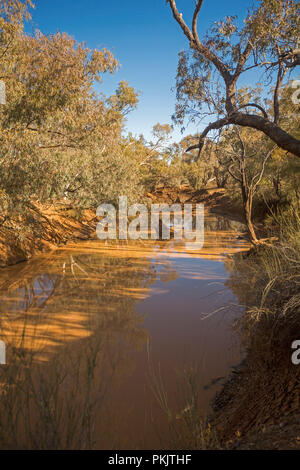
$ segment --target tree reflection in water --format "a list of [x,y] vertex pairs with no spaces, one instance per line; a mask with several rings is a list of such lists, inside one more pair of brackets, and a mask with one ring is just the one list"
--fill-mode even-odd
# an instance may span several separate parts
[[141,347],[147,340],[147,333],[142,327],[143,317],[135,311],[135,303],[146,296],[150,285],[155,279],[155,269],[150,259],[140,258],[136,260],[124,257],[106,257],[102,254],[76,253],[66,252],[55,253],[54,259],[46,258],[38,274],[25,269],[22,278],[13,282],[10,291],[5,284],[1,291],[1,338],[7,345],[7,366],[0,371],[3,393],[0,409],[0,435],[2,448],[92,448],[96,445],[95,436],[101,436],[101,431],[106,433],[112,432],[113,410],[109,411],[109,420],[105,408],[107,392],[119,382],[124,374],[132,367],[132,351]]
[[[142,379],[141,370],[145,373],[143,360],[137,369],[136,358],[139,350],[146,349],[149,341],[149,326],[141,312],[141,300],[148,298],[150,290],[153,298],[151,316],[159,345],[164,326],[173,322],[178,333],[183,332],[181,322],[185,320],[179,312],[185,295],[191,299],[189,309],[184,312],[189,325],[182,337],[193,338],[195,348],[199,339],[208,335],[205,329],[195,334],[201,322],[201,310],[210,305],[218,307],[219,299],[213,292],[224,284],[222,263],[215,262],[224,260],[224,253],[247,249],[247,245],[237,240],[237,228],[221,220],[208,218],[205,246],[201,252],[187,252],[184,246],[175,242],[117,243],[88,242],[68,247],[24,264],[6,269],[0,274],[0,339],[7,344],[7,365],[0,369],[2,396],[0,404],[0,448],[50,448],[54,449],[129,448],[140,445],[140,424],[134,427],[131,412],[137,405],[129,395]],[[168,360],[173,357],[173,345],[177,344],[175,335],[167,345],[161,343]],[[206,328],[215,334],[220,319],[209,318]],[[137,433],[134,443],[123,425],[127,420]],[[131,380],[135,381],[127,390],[126,398],[122,399],[123,384]],[[209,336],[201,347],[208,347]],[[176,288],[179,276],[178,265],[180,269],[180,284]],[[139,403],[140,410],[147,403]],[[221,326],[217,335],[223,334]],[[220,356],[214,353],[213,359]]]

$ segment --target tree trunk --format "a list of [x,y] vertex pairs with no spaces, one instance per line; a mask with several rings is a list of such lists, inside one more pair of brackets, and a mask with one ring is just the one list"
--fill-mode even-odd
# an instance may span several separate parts
[[246,188],[242,185],[243,206],[245,219],[246,224],[250,240],[251,243],[256,246],[259,242],[256,235],[252,220],[252,214],[253,196],[250,189]]
[[214,174],[216,179],[217,187],[220,188],[225,188],[228,178],[228,174],[222,175],[221,172],[219,172],[217,167],[214,167]]
[[243,127],[248,127],[256,129],[262,132],[266,135],[281,148],[300,158],[300,141],[289,134],[281,128],[276,124],[262,117],[255,115],[249,115],[240,113],[236,113],[231,121],[235,124],[239,125]]
[[282,197],[281,186],[281,180],[280,169],[278,169],[274,178],[273,176],[273,185],[275,192],[276,195],[279,201],[280,201]]

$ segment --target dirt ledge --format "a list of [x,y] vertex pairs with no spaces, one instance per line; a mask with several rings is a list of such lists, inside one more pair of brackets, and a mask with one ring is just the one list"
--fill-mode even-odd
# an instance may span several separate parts
[[289,364],[279,364],[273,369],[266,367],[257,369],[250,356],[231,374],[220,393],[214,398],[214,413],[211,420],[217,430],[220,441],[223,448],[241,450],[293,450],[300,449],[300,394],[300,367]]
[[5,225],[0,227],[0,267],[4,267],[16,264],[27,260],[38,254],[52,250],[71,241],[87,240],[96,237],[95,227],[96,229],[97,219],[94,211],[90,210],[84,210],[80,215],[75,213],[74,209],[68,203],[61,202],[44,205],[38,204],[32,204],[28,210],[26,216],[27,224],[20,219],[16,219],[10,222],[9,227]]

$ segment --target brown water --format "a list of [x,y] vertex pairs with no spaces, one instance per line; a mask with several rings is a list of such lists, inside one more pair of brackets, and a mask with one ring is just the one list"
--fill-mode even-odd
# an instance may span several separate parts
[[167,417],[161,405],[167,403],[177,424],[190,411],[191,399],[187,392],[191,369],[196,380],[197,405],[202,414],[209,413],[211,400],[232,367],[241,361],[242,352],[232,327],[235,320],[242,312],[235,296],[225,285],[229,275],[224,263],[228,254],[248,249],[247,243],[237,238],[242,226],[219,217],[208,216],[206,220],[205,245],[200,252],[186,250],[185,245],[174,241],[164,242],[141,242],[127,243],[94,241],[71,245],[26,263],[3,270],[0,274],[0,289],[1,337],[7,346],[7,365],[1,371],[1,381],[6,387],[5,403],[0,404],[0,419],[9,421],[12,430],[6,444],[0,432],[0,446],[23,448],[87,448],[126,449],[171,447]]

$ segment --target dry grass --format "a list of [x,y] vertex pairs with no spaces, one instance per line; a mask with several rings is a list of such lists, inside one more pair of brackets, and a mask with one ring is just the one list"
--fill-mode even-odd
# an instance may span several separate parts
[[94,449],[101,445],[101,430],[99,426],[104,414],[105,398],[110,389],[113,370],[108,371],[100,335],[96,335],[75,349],[70,348],[58,353],[47,364],[36,361],[35,352],[23,352],[20,348],[9,352],[10,359],[9,365],[0,368],[0,388],[1,392],[0,411],[0,449],[40,449],[44,450],[77,449]]
[[[236,258],[234,264],[229,266],[233,274],[228,283],[246,309],[237,326],[248,353],[245,361],[238,373],[233,374],[220,395],[216,399],[217,412],[215,422],[219,429],[222,443],[229,442],[232,446],[253,448],[253,442],[261,441],[260,448],[288,448],[297,437],[289,429],[289,424],[299,409],[300,387],[300,368],[293,365],[291,360],[292,352],[291,346],[293,341],[299,338],[300,306],[300,219],[299,214],[292,212],[280,218],[280,241],[272,246],[261,247],[249,253],[247,257]],[[264,443],[264,436],[270,436],[272,427],[280,429],[280,438]],[[298,436],[300,431],[298,426]]]
[[[256,253],[236,265],[237,273],[243,272],[243,279],[245,291],[250,292],[250,298],[246,299],[247,311],[240,324],[246,343],[253,353],[256,349],[259,356],[268,352],[268,359],[277,361],[283,355],[288,355],[292,341],[299,338],[300,302],[300,215],[293,211],[289,214],[284,216],[280,220],[280,242],[271,246],[263,247]],[[241,268],[241,263],[245,265]]]
[[163,449],[186,450],[203,450],[220,449],[220,445],[215,430],[211,425],[207,416],[202,413],[199,397],[199,372],[193,367],[185,367],[178,373],[177,384],[177,389],[171,398],[167,393],[162,374],[159,367],[157,372],[151,364],[149,367],[149,383],[158,404],[166,417],[167,423],[167,432],[158,436],[160,440]]

